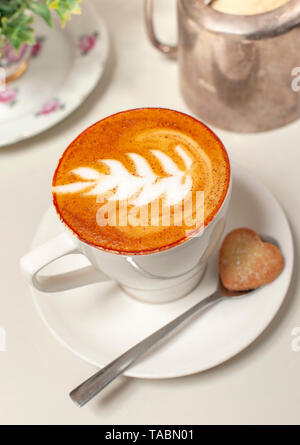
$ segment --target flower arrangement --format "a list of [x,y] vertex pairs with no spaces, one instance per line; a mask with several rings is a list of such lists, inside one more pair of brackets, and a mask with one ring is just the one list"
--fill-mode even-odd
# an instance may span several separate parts
[[17,52],[25,44],[34,45],[36,42],[33,25],[34,19],[34,15],[40,16],[51,28],[52,25],[52,11],[56,12],[64,26],[66,21],[70,19],[72,14],[80,14],[81,10],[79,4],[81,0],[0,0],[0,48],[5,39]]

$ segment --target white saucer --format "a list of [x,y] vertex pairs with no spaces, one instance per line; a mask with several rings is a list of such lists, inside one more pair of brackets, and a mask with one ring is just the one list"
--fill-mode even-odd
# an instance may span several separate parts
[[[233,166],[233,191],[226,231],[243,226],[249,227],[262,234],[268,234],[278,240],[285,258],[285,269],[276,281],[254,294],[241,299],[222,302],[205,312],[129,370],[125,375],[142,378],[169,378],[183,376],[203,371],[222,363],[239,353],[258,337],[274,318],[284,299],[290,282],[293,266],[293,246],[291,232],[283,210],[265,186],[241,167]],[[43,294],[32,289],[33,298],[40,314],[49,329],[59,341],[78,356],[99,368],[105,365],[139,341],[209,294],[216,287],[217,273],[216,254],[209,264],[204,278],[196,290],[183,299],[165,305],[150,305],[136,301],[125,294],[113,283],[101,283],[83,288],[58,294]],[[34,241],[34,246],[41,244],[61,232],[61,226],[53,210],[49,209],[41,223]],[[60,273],[63,268],[76,267],[82,264],[83,259],[72,256],[52,265],[53,272]]]
[[74,16],[63,30],[58,22],[51,30],[42,20],[36,19],[35,25],[38,45],[31,49],[31,56],[27,71],[17,81],[8,83],[5,93],[0,92],[0,146],[14,143],[40,133],[51,127],[62,120],[79,106],[91,92],[99,80],[103,72],[109,49],[109,43],[107,31],[103,22],[97,15],[93,7],[86,2],[82,7],[82,15]]

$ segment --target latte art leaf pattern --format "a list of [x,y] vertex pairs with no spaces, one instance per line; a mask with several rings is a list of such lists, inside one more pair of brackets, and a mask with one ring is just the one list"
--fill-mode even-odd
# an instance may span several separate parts
[[192,189],[192,179],[189,173],[192,165],[192,161],[185,150],[178,144],[175,149],[177,153],[183,161],[186,168],[186,171],[181,170],[172,159],[160,150],[151,150],[152,155],[155,156],[165,172],[166,176],[159,176],[154,173],[147,160],[139,154],[135,153],[128,153],[127,155],[133,163],[137,174],[132,174],[120,161],[113,159],[105,159],[98,161],[109,167],[110,174],[103,174],[93,168],[85,167],[80,167],[71,171],[75,175],[80,178],[80,182],[76,182],[64,185],[54,187],[53,191],[58,194],[81,193],[85,196],[97,196],[98,200],[105,196],[109,201],[119,201],[128,200],[133,206],[145,206],[159,198],[164,197],[166,205],[171,206],[183,201],[186,196]]

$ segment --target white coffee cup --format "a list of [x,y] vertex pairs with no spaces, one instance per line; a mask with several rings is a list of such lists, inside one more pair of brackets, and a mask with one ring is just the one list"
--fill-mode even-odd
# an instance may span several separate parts
[[[58,292],[76,288],[93,283],[114,280],[129,295],[148,303],[164,303],[172,301],[184,296],[195,288],[203,276],[208,259],[216,249],[224,230],[225,220],[231,193],[231,177],[230,183],[222,205],[210,223],[196,236],[188,239],[180,245],[159,252],[140,255],[129,256],[112,253],[102,250],[79,240],[68,228],[64,227],[62,234],[24,256],[21,260],[21,268],[29,283],[39,291],[48,292]],[[80,254],[85,256],[91,265],[72,272],[64,273],[54,276],[41,276],[40,272],[49,264],[69,254]]]

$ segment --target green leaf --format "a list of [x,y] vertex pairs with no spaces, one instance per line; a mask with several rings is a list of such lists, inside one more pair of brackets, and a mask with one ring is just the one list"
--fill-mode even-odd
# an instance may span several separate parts
[[50,26],[52,26],[51,12],[50,11],[48,7],[44,3],[40,3],[37,1],[30,1],[28,7],[30,10],[39,16],[43,18],[46,23]]
[[57,9],[59,8],[60,0],[48,0],[48,6],[53,9]]
[[36,15],[41,17],[49,26],[52,26],[51,10],[56,12],[60,18],[63,26],[70,19],[72,14],[80,14],[81,10],[79,4],[81,0],[0,0],[0,46],[4,37],[17,49],[21,47],[23,43],[31,44],[35,44],[34,31],[32,26],[33,18],[28,15],[28,11],[32,12]]
[[47,5],[52,9],[56,11],[60,18],[62,23],[63,27],[68,19],[69,21],[71,17],[71,14],[80,14],[81,10],[79,4],[81,0],[47,0]]
[[33,18],[26,15],[23,9],[22,9],[10,17],[3,17],[1,21],[2,33],[6,38],[13,46],[17,51],[24,43],[31,44],[35,44],[34,32],[31,26]]
[[0,0],[0,13],[4,15],[4,14],[8,15],[9,14],[13,14],[16,10],[17,8],[21,6],[21,5],[20,1],[16,0],[6,1],[8,0]]

